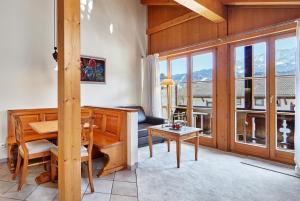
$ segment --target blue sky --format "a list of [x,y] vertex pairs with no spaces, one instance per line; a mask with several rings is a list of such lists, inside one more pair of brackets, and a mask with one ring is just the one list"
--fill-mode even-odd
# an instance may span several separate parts
[[[212,69],[213,63],[213,54],[211,53],[204,53],[206,54],[202,54],[194,55],[193,58],[192,63],[193,61],[193,71],[199,71],[205,69]],[[176,59],[175,59],[171,61],[171,66],[172,66],[171,70],[173,75],[176,74],[183,74],[187,73],[187,67],[186,69],[187,63],[187,59],[184,57]],[[160,62],[160,65],[161,73],[167,73],[167,64],[166,60],[164,60]]]

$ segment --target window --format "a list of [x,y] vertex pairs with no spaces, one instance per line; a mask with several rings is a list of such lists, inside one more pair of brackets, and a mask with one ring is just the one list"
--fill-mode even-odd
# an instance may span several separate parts
[[200,53],[192,55],[192,87],[193,101],[192,99],[193,105],[193,126],[203,129],[203,133],[206,135],[212,135],[212,124],[213,102],[213,66],[214,64],[213,59],[213,55],[212,51],[207,53]]
[[[213,85],[215,64],[214,60],[215,54],[214,50],[209,50],[207,51],[190,53],[176,57],[167,58],[167,60],[162,60],[160,63],[160,72],[161,78],[170,78],[174,80],[175,84],[171,88],[169,95],[171,99],[169,104],[163,104],[163,111],[165,111],[166,117],[169,110],[174,120],[186,120],[189,125],[203,129],[203,135],[200,136],[200,143],[212,146],[216,146],[216,139],[213,132],[215,125],[213,118],[213,113],[215,112],[214,101],[214,89]],[[168,92],[162,90],[162,99],[167,100],[167,96]]]
[[276,101],[277,99],[276,109],[277,113],[276,118],[277,136],[276,134],[277,149],[285,151],[294,151],[295,111],[294,113],[295,105],[295,85],[296,81],[295,77],[296,61],[296,37],[288,37],[275,40],[275,63]]
[[172,89],[172,106],[174,110],[180,110],[180,108],[186,108],[187,106],[187,59],[186,57],[182,57],[177,59],[171,60],[171,78],[174,80],[175,84]]
[[235,124],[236,136],[235,135],[236,142],[242,143],[253,144],[260,146],[266,146],[266,54],[266,43],[264,42],[244,46],[236,47],[235,50],[235,86],[236,106],[235,110],[236,120]]
[[[167,119],[168,113],[168,104],[167,95],[167,91],[166,87],[161,86],[161,99],[162,113],[162,117]],[[168,72],[167,61],[165,60],[161,60],[159,63],[160,77],[160,81],[161,81],[167,78]]]
[[261,98],[255,98],[255,104],[256,108],[258,106],[265,106],[265,99]]

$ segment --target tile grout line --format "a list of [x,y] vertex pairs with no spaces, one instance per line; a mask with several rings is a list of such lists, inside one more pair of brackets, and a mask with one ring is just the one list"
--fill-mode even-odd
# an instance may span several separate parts
[[112,186],[110,195],[110,199],[109,200],[111,201],[112,197],[112,195],[113,191],[112,193],[113,189],[115,180],[116,172],[114,172],[113,181],[112,179],[113,183],[112,181]]
[[[1,196],[8,192],[10,192],[8,191],[17,185],[17,183],[16,183],[6,191],[5,192],[1,194]],[[8,183],[10,183],[9,181]],[[13,183],[12,181],[11,183]]]
[[[38,186],[34,186],[36,187],[29,193],[27,197],[25,197],[24,201],[26,201],[27,198],[30,197],[31,194],[37,189],[39,185]],[[29,185],[33,185],[31,184],[26,184]]]

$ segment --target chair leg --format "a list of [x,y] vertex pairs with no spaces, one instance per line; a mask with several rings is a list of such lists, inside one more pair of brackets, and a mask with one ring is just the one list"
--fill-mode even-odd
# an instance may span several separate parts
[[92,171],[92,160],[90,156],[89,155],[88,164],[88,177],[91,191],[93,194],[94,190],[93,180]]
[[15,180],[17,177],[19,173],[21,164],[22,158],[19,152],[18,154],[17,163],[15,172],[12,179]]
[[24,157],[23,164],[22,174],[19,182],[18,190],[19,192],[21,191],[24,184],[26,180],[27,173],[28,167],[28,158],[26,157]]
[[55,155],[51,153],[51,166],[50,164],[51,172],[51,181],[54,182],[55,182],[55,179],[57,175],[57,162],[56,157]]

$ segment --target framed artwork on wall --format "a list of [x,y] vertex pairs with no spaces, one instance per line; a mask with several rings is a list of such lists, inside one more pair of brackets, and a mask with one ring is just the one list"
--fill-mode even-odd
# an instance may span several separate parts
[[80,65],[81,71],[81,82],[86,83],[100,83],[104,84],[106,81],[106,60],[102,58],[93,57],[87,56],[81,56],[81,61]]

